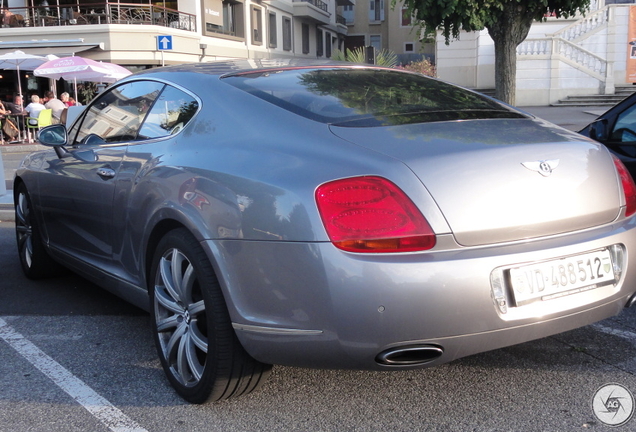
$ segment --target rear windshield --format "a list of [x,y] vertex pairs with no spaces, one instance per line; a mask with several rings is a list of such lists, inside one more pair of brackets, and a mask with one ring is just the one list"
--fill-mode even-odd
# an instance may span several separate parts
[[339,126],[362,127],[456,120],[503,118],[521,118],[523,115],[481,95],[424,76],[387,69],[341,68],[326,68],[270,70],[230,75],[223,78],[224,82],[290,111],[313,120]]

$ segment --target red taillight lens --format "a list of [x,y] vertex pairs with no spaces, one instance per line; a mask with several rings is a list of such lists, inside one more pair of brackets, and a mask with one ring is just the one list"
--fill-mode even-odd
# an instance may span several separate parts
[[636,213],[636,185],[632,177],[627,169],[620,159],[616,156],[612,155],[614,162],[621,180],[623,190],[625,197],[626,205],[625,216],[630,216]]
[[406,194],[394,184],[385,178],[369,176],[351,178],[333,181],[322,185],[316,190],[316,200],[319,212],[330,239],[337,248],[353,252],[403,252],[427,250],[432,248],[436,241],[435,235],[427,221]]

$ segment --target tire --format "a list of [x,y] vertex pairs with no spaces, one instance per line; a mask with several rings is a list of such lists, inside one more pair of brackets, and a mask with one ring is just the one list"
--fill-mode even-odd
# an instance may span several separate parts
[[64,273],[65,269],[59,264],[51,259],[46,250],[42,241],[42,236],[33,209],[30,197],[24,184],[20,184],[16,190],[14,197],[15,211],[15,224],[18,252],[22,269],[27,278],[32,279],[38,279],[60,275]]
[[223,295],[213,269],[202,248],[196,240],[186,229],[180,228],[169,232],[160,241],[154,255],[149,281],[151,319],[156,347],[164,370],[170,383],[183,398],[192,403],[221,400],[244,395],[259,388],[266,380],[271,370],[271,366],[256,361],[243,349],[233,330]]

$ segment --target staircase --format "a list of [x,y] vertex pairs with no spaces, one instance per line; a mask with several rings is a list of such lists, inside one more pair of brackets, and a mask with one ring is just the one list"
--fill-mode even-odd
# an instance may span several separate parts
[[560,100],[557,102],[550,105],[552,106],[570,106],[574,107],[579,106],[612,106],[614,105],[636,92],[636,85],[625,84],[619,85],[615,85],[615,94],[611,95],[587,95],[569,96],[565,99]]
[[[556,106],[612,106],[634,91],[629,86],[622,86],[627,88],[619,88],[619,85],[614,86],[613,74],[613,63],[609,62],[604,56],[590,50],[600,43],[606,43],[608,38],[607,33],[615,21],[616,11],[613,5],[603,5],[604,2],[592,0],[593,5],[588,13],[570,25],[544,37],[533,38],[527,39],[517,47],[517,61],[531,61],[535,63],[548,60],[552,64],[556,63],[570,69],[575,70],[597,80],[600,95],[586,96],[570,96],[551,105]],[[550,87],[558,88],[561,84],[550,81]],[[589,43],[596,40],[600,42]]]

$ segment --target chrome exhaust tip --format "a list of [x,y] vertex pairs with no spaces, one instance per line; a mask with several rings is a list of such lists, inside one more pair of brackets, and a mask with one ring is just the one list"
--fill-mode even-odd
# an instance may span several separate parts
[[636,303],[636,293],[634,293],[628,300],[625,306],[627,308],[629,308],[635,305]]
[[409,346],[397,347],[386,350],[376,356],[376,362],[382,365],[393,366],[418,366],[427,364],[437,359],[443,354],[443,350],[441,347],[433,345],[417,345],[415,346]]

